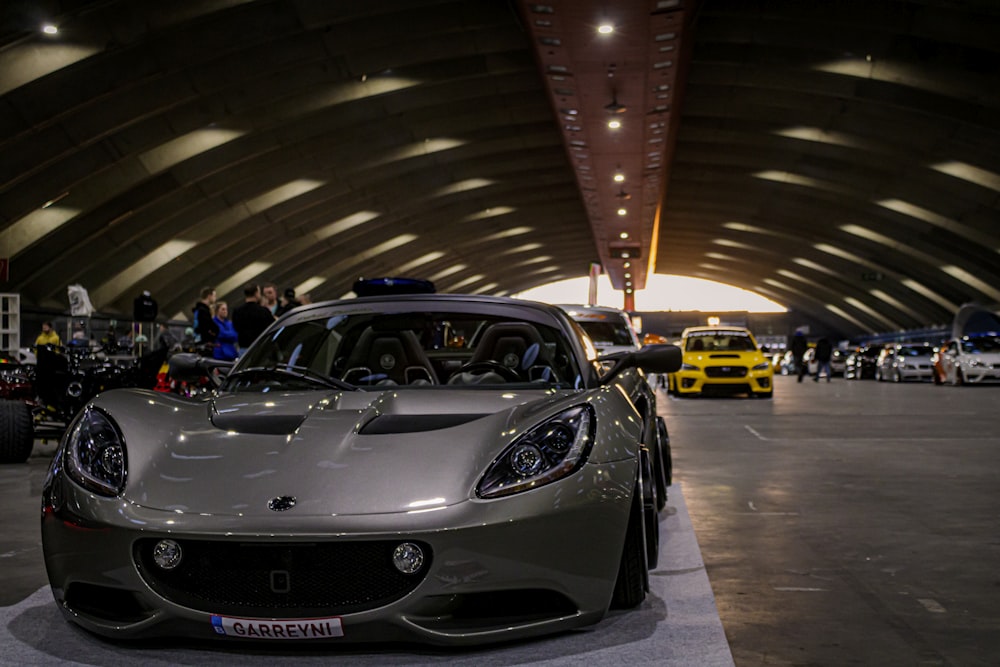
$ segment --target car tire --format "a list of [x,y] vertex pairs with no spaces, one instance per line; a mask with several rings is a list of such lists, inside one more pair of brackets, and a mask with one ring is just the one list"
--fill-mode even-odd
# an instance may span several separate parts
[[30,455],[33,448],[34,438],[31,411],[27,404],[21,401],[1,400],[0,405],[0,463],[24,463]]
[[955,373],[955,386],[963,386],[966,382],[961,368],[956,368]]
[[897,383],[901,383],[902,379],[901,375],[898,369],[894,371],[893,381]]
[[656,497],[656,508],[657,512],[663,509],[666,503],[667,487],[670,483],[667,468],[669,462],[664,459],[670,455],[661,442],[659,423],[663,419],[655,416],[647,425],[647,431],[644,436],[644,441],[649,449],[649,453],[652,470],[652,479],[655,487]]
[[640,454],[640,463],[643,467],[642,487],[643,519],[647,569],[654,569],[658,563],[659,539],[659,497],[657,485],[652,466],[652,454],[644,448]]
[[642,603],[649,588],[649,575],[646,556],[645,534],[641,485],[640,479],[634,490],[617,578],[610,606],[615,609],[631,609]]
[[[656,420],[658,438],[658,442],[661,450],[661,456],[662,466],[664,470],[664,480],[667,487],[672,486],[672,453],[670,445],[670,439],[665,420],[661,417],[657,415]],[[667,499],[665,493],[662,500],[665,505]]]

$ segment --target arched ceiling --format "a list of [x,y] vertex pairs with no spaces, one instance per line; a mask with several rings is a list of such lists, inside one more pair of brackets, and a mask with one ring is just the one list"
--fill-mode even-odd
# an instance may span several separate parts
[[[235,301],[247,280],[297,287],[319,299],[341,297],[359,275],[411,275],[435,280],[441,290],[504,294],[587,273],[591,261],[602,261],[617,287],[643,287],[647,271],[704,277],[757,291],[846,334],[946,323],[964,301],[1000,302],[1000,113],[1000,7],[991,1],[905,0],[824,2],[732,0],[565,0],[538,4],[519,0],[375,0],[365,3],[314,0],[190,0],[149,4],[132,0],[5,0],[0,12],[0,256],[10,260],[4,291],[20,292],[26,305],[65,308],[68,284],[83,284],[99,311],[127,313],[140,290],[152,291],[165,315],[187,313],[204,284]],[[595,28],[605,20],[617,30],[599,37]],[[609,179],[619,168],[629,173],[624,184]],[[46,20],[59,27],[55,35],[39,31]]]

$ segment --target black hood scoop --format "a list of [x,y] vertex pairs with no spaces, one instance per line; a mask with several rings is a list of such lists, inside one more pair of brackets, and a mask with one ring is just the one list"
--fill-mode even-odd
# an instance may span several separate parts
[[484,417],[488,414],[431,414],[409,415],[381,415],[369,421],[360,429],[359,434],[364,435],[378,435],[411,433],[433,431],[458,426]]

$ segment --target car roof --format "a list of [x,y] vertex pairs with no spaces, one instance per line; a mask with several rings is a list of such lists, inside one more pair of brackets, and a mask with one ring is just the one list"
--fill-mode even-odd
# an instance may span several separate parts
[[698,335],[706,335],[716,333],[720,334],[733,333],[752,335],[749,329],[745,327],[733,326],[695,326],[685,328],[682,333],[682,338],[693,334]]
[[628,317],[627,311],[611,307],[580,304],[556,304],[556,306],[564,310],[572,317],[593,315],[608,316],[606,315],[623,316]]

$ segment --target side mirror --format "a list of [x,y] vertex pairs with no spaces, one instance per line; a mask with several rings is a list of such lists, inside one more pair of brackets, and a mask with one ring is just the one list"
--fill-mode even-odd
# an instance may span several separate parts
[[214,370],[219,369],[224,374],[232,367],[233,362],[203,357],[195,353],[176,353],[169,359],[169,375],[179,380],[191,382],[207,377],[218,386],[220,380]]
[[611,370],[602,378],[602,382],[608,382],[623,371],[630,368],[640,368],[648,372],[657,373],[672,373],[680,369],[682,362],[682,351],[678,346],[670,344],[654,344],[645,346],[639,350],[621,355]]

